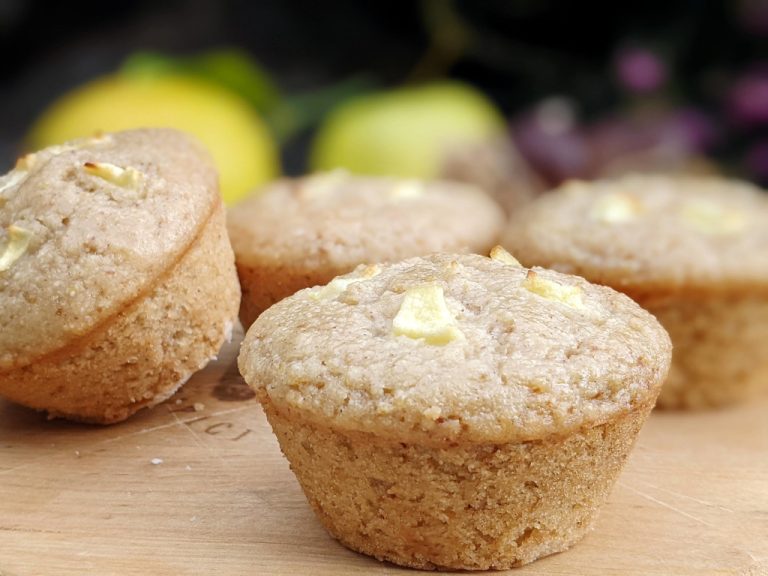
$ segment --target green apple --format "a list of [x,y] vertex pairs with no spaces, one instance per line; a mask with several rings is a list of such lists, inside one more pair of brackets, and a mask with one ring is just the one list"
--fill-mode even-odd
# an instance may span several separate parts
[[455,82],[442,82],[421,86],[404,88],[361,96],[346,102],[333,111],[321,126],[313,143],[310,162],[312,170],[328,170],[341,167],[360,174],[385,174],[405,177],[432,178],[438,176],[445,153],[453,147],[486,140],[502,133],[506,124],[499,111],[482,93],[468,85]]
[[60,97],[44,111],[31,128],[27,141],[30,148],[37,149],[101,131],[108,132],[140,127],[160,126],[177,128],[195,135],[210,151],[218,169],[223,198],[229,204],[236,202],[254,188],[275,178],[279,173],[278,151],[272,137],[264,122],[245,100],[228,90],[206,81],[183,75],[143,75],[116,74],[96,79]]

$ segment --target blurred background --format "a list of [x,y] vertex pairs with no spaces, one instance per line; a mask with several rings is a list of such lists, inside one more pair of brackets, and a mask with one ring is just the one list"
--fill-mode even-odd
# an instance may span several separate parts
[[151,124],[170,124],[196,133],[211,148],[220,169],[225,197],[231,202],[276,176],[344,166],[354,171],[428,177],[441,176],[477,181],[493,191],[508,207],[567,178],[590,178],[638,170],[689,173],[724,173],[768,185],[768,0],[677,0],[606,3],[591,12],[585,4],[547,0],[391,0],[387,2],[281,0],[56,2],[0,0],[0,41],[2,45],[0,109],[0,164],[8,170],[20,152],[91,132]]

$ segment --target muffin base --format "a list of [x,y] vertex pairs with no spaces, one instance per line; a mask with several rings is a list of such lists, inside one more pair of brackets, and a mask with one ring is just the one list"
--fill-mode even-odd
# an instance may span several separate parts
[[567,436],[500,444],[460,444],[427,446],[387,440],[368,433],[342,431],[307,423],[296,412],[278,411],[262,391],[260,399],[280,445],[317,516],[330,534],[350,549],[387,561],[419,569],[483,570],[512,568],[569,548],[586,534],[616,479],[652,406],[641,406],[605,424],[585,428]]
[[655,301],[637,301],[656,317],[669,333],[673,343],[674,351],[669,376],[662,388],[657,406],[667,409],[700,409],[738,403],[760,395],[768,394],[768,354],[766,348],[768,341],[768,296],[742,294],[677,296]]
[[277,302],[293,294],[301,289],[326,284],[338,275],[353,271],[354,267],[347,270],[315,270],[303,269],[295,266],[278,264],[273,266],[265,265],[248,265],[237,262],[238,277],[242,288],[242,297],[239,316],[243,327],[246,331],[261,313]]
[[239,302],[239,289],[234,269],[234,260],[224,224],[224,209],[220,202],[191,244],[149,290],[94,330],[66,346],[27,365],[0,374],[0,393],[12,401],[36,409],[46,411],[52,416],[94,423],[108,424],[123,420],[142,408],[154,405],[168,398],[195,372],[207,364],[231,333]]

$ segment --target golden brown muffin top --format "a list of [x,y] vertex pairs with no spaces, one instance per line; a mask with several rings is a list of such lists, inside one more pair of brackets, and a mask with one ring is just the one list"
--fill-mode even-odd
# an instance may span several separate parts
[[350,270],[361,263],[399,260],[408,257],[440,251],[486,251],[499,239],[505,220],[503,212],[485,193],[469,185],[449,182],[427,182],[379,177],[353,176],[341,170],[297,179],[284,179],[268,186],[264,191],[231,208],[228,214],[228,228],[238,262],[247,265],[277,265],[290,263],[309,270]]
[[752,185],[739,181],[707,177],[629,176],[620,179],[591,182],[569,182],[554,192],[543,196],[514,215],[503,238],[504,245],[515,253],[524,264],[544,266],[574,274],[630,292],[639,291],[672,292],[682,289],[709,291],[741,287],[768,287],[768,196]]
[[338,429],[369,432],[395,440],[497,442],[537,439],[599,424],[654,401],[669,367],[671,348],[668,336],[658,322],[629,298],[609,288],[593,285],[580,278],[539,268],[527,269],[495,253],[496,259],[473,255],[440,254],[379,266],[362,266],[322,287],[304,289],[264,312],[247,333],[238,363],[246,381],[279,410]]
[[146,129],[103,135],[51,147],[20,158],[13,170],[0,178],[0,370],[24,365],[36,358],[61,347],[99,325],[149,289],[156,278],[181,256],[207,219],[218,199],[217,177],[209,156],[199,144],[180,132],[166,129]]

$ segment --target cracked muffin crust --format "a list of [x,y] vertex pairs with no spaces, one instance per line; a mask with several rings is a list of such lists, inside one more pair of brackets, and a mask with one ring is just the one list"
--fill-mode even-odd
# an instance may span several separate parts
[[272,184],[262,193],[229,209],[228,227],[236,257],[238,271],[243,289],[243,298],[240,316],[245,329],[269,306],[300,289],[329,282],[335,276],[349,272],[361,263],[394,261],[440,251],[486,253],[497,240],[505,220],[503,212],[484,192],[465,184],[353,176],[341,170],[297,179],[285,179]]
[[273,306],[254,323],[244,340],[238,364],[247,382],[255,389],[283,450],[317,515],[332,535],[349,547],[384,560],[420,568],[480,569],[512,567],[569,547],[585,534],[620,470],[639,429],[653,405],[669,365],[671,350],[667,334],[652,317],[624,295],[574,277],[539,268],[526,269],[495,249],[493,259],[472,255],[435,255],[387,265],[361,267],[323,287],[307,288]]
[[527,265],[539,265],[578,275],[626,293],[657,317],[671,335],[675,350],[670,376],[659,397],[659,406],[670,408],[700,408],[740,402],[768,391],[768,357],[764,353],[768,330],[768,195],[747,183],[710,177],[628,176],[620,179],[591,182],[571,182],[522,209],[510,221],[502,242]]
[[[128,131],[75,141],[27,155],[0,182],[0,231],[0,247],[15,254],[13,262],[0,270],[0,392],[13,401],[60,416],[101,423],[121,421],[140,408],[163,400],[215,355],[231,331],[239,300],[237,281],[214,169],[206,151],[189,137],[170,129]],[[23,251],[14,250],[13,230],[23,230],[27,237]]]

